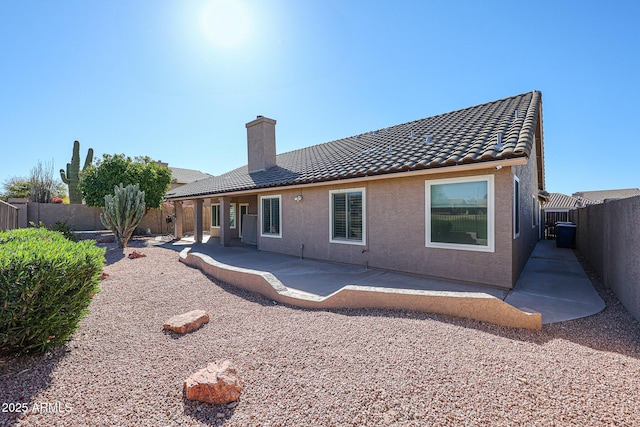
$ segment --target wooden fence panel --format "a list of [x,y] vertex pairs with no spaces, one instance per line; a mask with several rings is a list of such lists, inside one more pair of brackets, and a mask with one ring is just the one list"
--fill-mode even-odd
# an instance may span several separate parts
[[7,203],[3,201],[0,201],[0,231],[4,231],[18,228],[18,208]]

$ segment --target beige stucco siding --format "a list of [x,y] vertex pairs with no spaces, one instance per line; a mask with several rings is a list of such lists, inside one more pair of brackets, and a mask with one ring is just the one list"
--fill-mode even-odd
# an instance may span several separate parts
[[[520,235],[513,242],[513,257],[512,272],[513,276],[512,281],[515,283],[534,249],[540,235],[540,218],[538,217],[536,227],[533,226],[534,204],[534,196],[537,201],[539,190],[536,156],[531,156],[527,164],[512,167],[512,173],[519,178],[520,186]],[[535,152],[535,145],[531,151]]]
[[[304,257],[359,265],[509,288],[513,285],[513,265],[511,253],[513,241],[512,226],[512,203],[513,179],[510,167],[498,171],[491,169],[454,174],[448,173],[433,175],[370,181],[359,184],[320,186],[301,189],[284,189],[263,195],[281,195],[282,217],[282,238],[259,237],[259,249],[299,256],[303,253]],[[425,247],[425,180],[467,176],[476,176],[484,174],[494,174],[495,214],[495,252],[483,252]],[[329,232],[329,190],[365,188],[366,245],[331,243]],[[293,201],[299,194],[304,198],[299,202]]]
[[[258,211],[257,196],[242,196],[240,197],[231,197],[229,202],[236,205],[236,229],[230,229],[231,237],[233,239],[238,239],[240,236],[240,204],[249,204],[248,213],[257,215]],[[211,212],[210,210],[207,219],[205,220],[209,227],[210,235],[213,237],[220,237],[220,227],[211,227]],[[219,198],[217,197],[210,198],[211,204],[219,204]]]

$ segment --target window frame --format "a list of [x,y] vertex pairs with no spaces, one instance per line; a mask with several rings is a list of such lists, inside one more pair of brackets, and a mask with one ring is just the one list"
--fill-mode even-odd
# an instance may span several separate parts
[[[214,203],[216,204],[211,204],[211,228],[220,228],[220,204],[218,203]],[[214,220],[213,222],[214,216],[214,212],[217,212],[217,225],[214,225]]]
[[[362,246],[366,246],[367,242],[366,237],[366,188],[362,187],[358,188],[354,188],[330,190],[329,193],[329,242],[332,243],[352,245]],[[361,240],[356,240],[347,238],[343,239],[336,239],[333,237],[334,233],[334,194],[340,194],[357,193],[361,193],[362,205],[362,235]]]
[[[425,247],[430,248],[459,250],[481,252],[495,252],[495,179],[493,174],[480,175],[450,178],[433,179],[425,181]],[[431,186],[436,185],[449,184],[468,183],[471,182],[487,182],[487,246],[457,243],[435,242],[431,242]]]
[[[229,219],[230,229],[236,229],[237,227],[237,205],[234,201],[234,203],[229,203]],[[233,211],[233,216],[231,213],[232,209]]]
[[[261,237],[276,238],[282,238],[282,230],[283,226],[282,217],[282,198],[280,194],[275,195],[260,196],[259,201],[259,213],[260,225],[259,223]],[[279,222],[279,233],[264,233],[263,227],[264,223],[263,218],[263,200],[266,199],[276,199],[276,197],[279,201],[278,208]]]

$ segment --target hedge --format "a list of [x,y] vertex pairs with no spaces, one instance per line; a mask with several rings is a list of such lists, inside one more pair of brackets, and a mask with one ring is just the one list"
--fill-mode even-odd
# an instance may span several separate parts
[[0,353],[19,353],[44,352],[68,340],[85,314],[93,296],[99,290],[100,276],[104,263],[104,249],[96,247],[93,241],[71,242],[60,233],[40,228],[31,228],[0,232]]

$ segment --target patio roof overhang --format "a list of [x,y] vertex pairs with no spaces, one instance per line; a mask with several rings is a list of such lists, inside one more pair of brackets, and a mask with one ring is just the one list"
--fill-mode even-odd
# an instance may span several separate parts
[[443,167],[374,175],[359,177],[329,180],[319,182],[263,187],[215,193],[209,193],[182,197],[168,198],[166,200],[175,201],[179,201],[225,197],[248,195],[274,191],[274,189],[285,188],[291,189],[296,188],[305,188],[321,186],[329,186],[338,183],[342,184],[349,183],[357,183],[369,181],[412,177],[415,176],[423,176],[437,174],[496,169],[526,164],[528,160],[527,156],[514,158],[457,165]]

